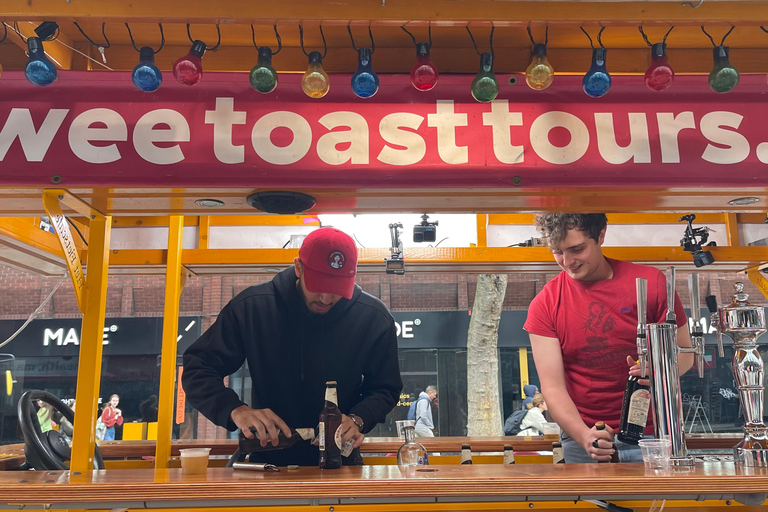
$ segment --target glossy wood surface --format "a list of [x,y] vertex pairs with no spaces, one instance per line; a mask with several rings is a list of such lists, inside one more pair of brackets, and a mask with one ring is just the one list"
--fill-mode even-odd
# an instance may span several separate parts
[[[699,463],[690,470],[647,471],[642,464],[598,464],[462,465],[431,467],[405,475],[395,466],[362,466],[323,471],[313,467],[269,473],[238,471],[226,468],[208,468],[206,475],[184,475],[181,469],[135,470],[109,470],[73,475],[66,471],[0,472],[1,502],[17,504],[44,502],[54,504],[185,501],[217,501],[219,506],[234,501],[340,498],[378,499],[395,502],[400,499],[444,497],[448,499],[518,497],[529,499],[563,496],[595,495],[607,497],[637,496],[668,497],[714,496],[768,489],[768,469],[740,469],[729,463]],[[536,481],[537,494],[532,494],[532,487],[520,483]]]

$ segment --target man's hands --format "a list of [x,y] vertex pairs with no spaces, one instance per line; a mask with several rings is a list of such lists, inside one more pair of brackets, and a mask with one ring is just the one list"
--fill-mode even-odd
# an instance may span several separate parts
[[243,405],[233,410],[230,414],[231,419],[242,432],[245,437],[251,439],[255,437],[250,428],[254,428],[260,441],[262,447],[266,446],[269,438],[273,446],[277,446],[279,442],[278,437],[278,431],[282,431],[286,438],[291,438],[291,433],[290,429],[283,420],[270,409],[253,409],[246,405]]
[[[638,382],[643,385],[649,386],[651,381],[647,378],[647,375],[641,375],[640,370],[640,366],[632,356],[627,356],[627,363],[630,367],[629,371],[629,375],[644,378],[640,378]],[[650,363],[648,363],[646,369],[647,371]]]
[[611,427],[607,423],[604,430],[597,430],[594,426],[585,433],[579,443],[591,458],[600,461],[611,461],[611,456],[615,451],[613,447],[614,437],[614,433]]
[[365,435],[360,432],[357,426],[351,418],[346,415],[342,415],[341,432],[342,430],[342,445],[349,440],[353,440],[353,448],[358,448],[363,442]]

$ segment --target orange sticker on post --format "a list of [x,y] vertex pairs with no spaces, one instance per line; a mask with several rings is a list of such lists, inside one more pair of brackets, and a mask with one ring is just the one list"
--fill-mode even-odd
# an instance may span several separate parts
[[185,393],[182,386],[182,380],[183,366],[179,366],[178,369],[177,390],[176,405],[176,418],[175,420],[176,424],[180,424],[184,423],[185,415]]

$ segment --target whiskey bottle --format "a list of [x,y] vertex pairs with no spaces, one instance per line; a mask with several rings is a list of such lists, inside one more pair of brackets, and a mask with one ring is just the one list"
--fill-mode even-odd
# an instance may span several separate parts
[[646,426],[651,400],[651,396],[648,385],[639,384],[639,378],[635,376],[630,376],[627,382],[623,399],[620,427],[617,437],[620,441],[630,444],[638,444],[638,441],[643,438],[643,434]]
[[[612,445],[613,450],[613,454],[611,454],[611,459],[608,461],[597,461],[603,463],[611,462],[612,463],[616,463],[620,462],[618,452],[615,445]],[[598,420],[595,424],[596,430],[605,430],[606,426],[604,422]]]
[[561,442],[557,441],[552,443],[553,463],[556,464],[565,463],[564,457],[564,453]]
[[466,444],[462,444],[461,457],[461,464],[472,464],[472,458],[470,445]]
[[319,442],[319,467],[322,469],[336,469],[340,468],[342,464],[341,445],[341,428],[342,414],[338,407],[337,389],[336,388],[337,384],[335,380],[326,382],[325,405],[319,416],[319,430],[318,434]]

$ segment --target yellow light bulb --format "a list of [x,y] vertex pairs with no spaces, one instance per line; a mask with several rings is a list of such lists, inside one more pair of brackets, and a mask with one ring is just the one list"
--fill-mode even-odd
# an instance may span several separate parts
[[533,48],[531,65],[526,69],[526,83],[531,89],[538,90],[544,90],[552,84],[554,76],[554,70],[548,61],[546,55],[546,45],[542,44],[536,44]]
[[329,77],[322,66],[322,58],[319,52],[314,51],[309,54],[309,64],[307,70],[304,74],[301,81],[302,89],[306,95],[312,98],[322,98],[330,91],[330,82]]

